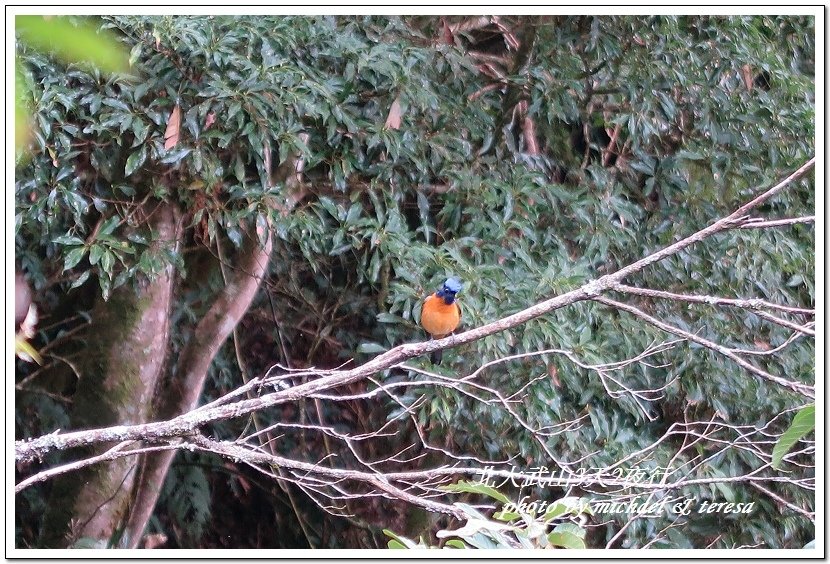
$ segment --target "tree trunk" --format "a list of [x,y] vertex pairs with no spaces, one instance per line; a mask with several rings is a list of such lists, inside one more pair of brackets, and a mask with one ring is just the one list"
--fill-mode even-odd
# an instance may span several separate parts
[[[272,246],[270,231],[263,247],[254,233],[250,233],[237,259],[231,262],[232,266],[224,288],[195,328],[193,335],[180,354],[176,367],[176,376],[162,396],[162,401],[156,416],[157,420],[171,419],[196,407],[207,376],[209,367],[220,347],[229,336],[252,302],[266,273]],[[127,524],[123,546],[127,548],[137,548],[160,493],[167,471],[175,455],[175,450],[144,455],[133,504]]]
[[[244,246],[230,263],[230,270],[226,277],[226,286],[197,325],[192,337],[180,354],[176,367],[176,377],[164,394],[155,414],[157,420],[171,419],[196,407],[207,376],[208,369],[220,347],[232,332],[252,302],[266,274],[271,254],[273,229],[269,220],[265,233],[254,232],[261,227],[248,229]],[[129,517],[126,524],[123,547],[136,548],[140,546],[142,536],[154,509],[166,475],[175,455],[175,451],[164,451],[157,453],[144,455]],[[304,162],[299,154],[294,153],[272,173],[269,157],[265,165],[271,185],[284,183],[283,202],[272,202],[273,208],[289,214],[306,193],[300,177]],[[304,133],[299,135],[303,142],[307,142],[308,136]]]
[[[127,284],[116,290],[107,302],[100,300],[93,310],[93,319],[83,357],[78,366],[80,375],[71,415],[72,428],[77,429],[147,422],[150,416],[154,391],[164,368],[169,335],[169,324],[174,272],[170,265],[154,279],[141,281],[137,290]],[[128,508],[129,495],[135,476],[136,458],[128,457],[71,473],[56,480],[51,493],[40,539],[40,546],[51,548],[71,546],[81,539],[89,539],[99,546],[103,542],[110,544]],[[157,241],[154,245],[176,245],[179,238],[179,213],[173,204],[154,202],[146,205],[140,213],[144,213]],[[76,453],[82,458],[97,454],[114,445],[109,445],[94,451],[88,449]]]

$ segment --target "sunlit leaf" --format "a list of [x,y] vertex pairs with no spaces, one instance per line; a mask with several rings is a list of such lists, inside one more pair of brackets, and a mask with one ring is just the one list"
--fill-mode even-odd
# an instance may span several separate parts
[[772,464],[773,468],[779,468],[783,458],[797,442],[799,440],[815,429],[815,405],[810,405],[800,410],[795,416],[789,428],[781,436],[776,443],[773,449],[772,456]]
[[95,23],[66,17],[20,15],[15,17],[15,29],[22,41],[40,50],[52,53],[66,63],[86,62],[107,73],[127,72],[129,68],[129,56],[123,45],[109,31],[100,31]]

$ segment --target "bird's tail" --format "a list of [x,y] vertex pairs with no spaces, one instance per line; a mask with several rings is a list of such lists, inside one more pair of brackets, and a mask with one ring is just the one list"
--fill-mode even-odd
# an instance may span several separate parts
[[432,352],[430,356],[431,363],[434,365],[440,365],[443,355],[443,349],[439,349],[437,350]]

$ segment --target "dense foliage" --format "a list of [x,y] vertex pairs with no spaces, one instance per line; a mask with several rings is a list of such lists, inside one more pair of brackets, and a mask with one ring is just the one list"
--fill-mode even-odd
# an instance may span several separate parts
[[[806,17],[534,17],[501,19],[520,42],[518,50],[505,47],[505,34],[492,26],[449,32],[455,20],[417,17],[118,17],[103,20],[131,49],[132,76],[106,77],[21,47],[36,118],[34,157],[16,170],[16,258],[33,282],[46,315],[37,345],[53,343],[62,356],[83,354],[83,332],[72,332],[97,298],[124,284],[140,284],[172,261],[179,271],[173,354],[189,336],[187,327],[221,283],[221,274],[208,268],[220,239],[240,247],[246,226],[273,224],[276,238],[266,289],[239,329],[242,348],[254,375],[272,365],[333,367],[424,336],[417,329],[421,300],[450,273],[466,280],[460,299],[466,328],[492,321],[619,268],[713,222],[811,157],[814,152],[814,21]],[[532,381],[518,410],[529,424],[542,427],[587,415],[582,427],[549,440],[546,447],[569,462],[594,453],[585,466],[602,467],[651,444],[675,421],[719,419],[737,424],[760,426],[796,403],[791,395],[755,378],[721,356],[684,343],[622,373],[630,388],[654,390],[675,379],[657,402],[610,397],[599,378],[553,353],[502,363],[484,372],[484,383],[510,394]],[[762,298],[784,304],[814,307],[814,233],[811,226],[732,231],[653,266],[626,282],[680,293]],[[466,374],[486,362],[517,353],[566,348],[587,364],[632,358],[666,335],[623,312],[586,302],[444,354],[443,374]],[[222,461],[181,455],[152,526],[173,535],[180,546],[216,546],[232,511],[274,518],[286,544],[333,546],[332,529],[301,539],[294,522],[252,505],[251,480],[276,500],[282,491]],[[414,410],[429,442],[451,450],[531,468],[551,464],[535,439],[501,410],[443,388],[425,386],[402,397]],[[802,546],[814,537],[812,523],[746,486],[718,484],[691,492],[699,498],[758,502],[752,515],[700,517],[670,531],[660,547]],[[791,332],[740,310],[645,299],[636,304],[653,316],[731,347],[777,347]],[[31,436],[66,427],[65,400],[74,385],[55,377],[17,389],[17,436]],[[178,254],[158,253],[133,210],[146,200],[173,201],[183,210],[186,237]],[[326,407],[325,421],[355,432],[401,414],[400,404],[378,402]],[[802,338],[781,354],[754,359],[766,370],[812,383],[814,344]],[[813,183],[804,180],[760,209],[768,217],[808,216],[815,207]],[[294,154],[304,159],[302,198],[297,208],[282,213],[287,188],[269,177]],[[215,359],[206,400],[243,383],[231,343]],[[33,543],[44,489],[31,489],[18,503],[18,544]],[[733,449],[713,459],[696,477],[734,476],[756,469],[758,461]],[[642,546],[669,523],[663,519],[642,519],[628,528],[623,546]],[[311,439],[281,442],[285,454],[317,461],[321,445]],[[473,51],[507,62],[496,88]],[[604,546],[620,527],[612,522],[588,533],[587,546]],[[182,113],[178,144],[166,150],[165,132],[175,107]],[[264,419],[305,421],[310,405],[262,415]],[[772,488],[803,507],[814,507],[814,498],[786,485]],[[418,440],[413,426],[401,423],[390,453]],[[666,466],[679,445],[667,441],[654,452],[654,467]],[[520,102],[533,122],[538,148],[529,147]],[[372,525],[402,531],[392,518],[379,513]],[[230,422],[215,432],[233,438],[245,422]],[[274,536],[247,540],[253,545],[280,546]],[[534,495],[559,499],[569,492],[542,489]],[[416,379],[417,374],[393,369],[386,377]],[[18,381],[34,369],[19,365]]]

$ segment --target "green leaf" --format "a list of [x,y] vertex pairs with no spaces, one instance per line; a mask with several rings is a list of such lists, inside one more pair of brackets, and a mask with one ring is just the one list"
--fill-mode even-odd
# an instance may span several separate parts
[[78,264],[83,258],[87,251],[87,247],[78,247],[70,250],[65,256],[64,262],[64,266],[63,270],[65,271],[72,268]]
[[154,85],[154,82],[150,80],[146,80],[137,86],[133,92],[135,102],[139,102]]
[[79,287],[86,282],[89,277],[91,273],[91,270],[86,270],[71,284],[70,289],[73,289]]
[[323,195],[319,200],[320,205],[335,219],[340,219],[340,215],[338,207],[332,199]]
[[456,493],[474,493],[484,495],[494,499],[504,504],[510,503],[510,499],[496,489],[479,482],[462,481],[454,484],[443,486],[438,486],[440,490]]
[[815,429],[815,403],[805,407],[797,413],[788,429],[781,436],[776,443],[773,449],[772,456],[772,464],[773,468],[778,469],[783,458],[795,444],[800,439]]
[[85,241],[75,236],[66,235],[62,235],[53,239],[53,243],[64,245],[83,245]]
[[391,549],[413,549],[419,547],[416,543],[405,537],[398,535],[392,531],[388,529],[383,529],[383,533],[392,539],[388,543],[388,547]]
[[509,522],[522,516],[519,512],[507,511],[503,508],[500,510],[493,514],[493,518],[500,521]]
[[143,46],[142,42],[138,42],[131,50],[129,55],[128,64],[132,67],[138,59],[140,57]]
[[364,342],[359,345],[356,352],[363,353],[370,353],[368,354],[386,352],[388,349],[377,343],[368,342]]
[[131,153],[126,161],[125,168],[125,176],[129,176],[142,165],[146,161],[148,153],[147,146],[143,145],[140,149]]
[[100,31],[93,22],[82,22],[75,25],[66,17],[20,16],[15,18],[15,28],[22,41],[42,51],[51,52],[66,63],[86,62],[105,72],[112,73],[127,72],[129,68],[129,57],[124,47],[111,32]]
[[182,148],[167,155],[159,161],[163,164],[175,164],[179,162],[192,151],[190,148]]
[[131,185],[125,184],[119,184],[113,187],[113,188],[121,192],[125,195],[131,197],[136,195],[136,191]]
[[466,542],[479,549],[484,550],[490,550],[500,548],[509,548],[507,547],[501,547],[494,542],[491,538],[482,533],[476,533],[476,534],[464,536]]
[[547,540],[551,545],[571,549],[585,549],[586,547],[584,540],[569,532],[552,532],[547,535]]
[[79,215],[86,213],[89,206],[89,204],[83,196],[75,191],[66,189],[63,189],[61,192],[64,200],[75,213]]
[[111,277],[114,264],[115,260],[115,255],[110,250],[106,250],[101,257],[101,268]]
[[[103,105],[116,109],[121,110],[122,113],[131,113],[131,108],[127,104],[122,101],[115,98],[106,98],[102,100]],[[122,115],[121,119],[123,120],[124,116]]]
[[91,245],[89,253],[89,261],[92,266],[98,263],[105,251],[104,247],[101,245]]
[[402,318],[396,315],[390,313],[384,312],[380,312],[382,313],[377,314],[376,319],[379,323],[402,323]]
[[122,219],[118,216],[113,216],[106,220],[102,225],[98,232],[98,238],[105,236],[111,235],[119,224]]
[[369,268],[369,280],[374,283],[378,281],[381,265],[381,252],[375,252],[372,257]]
[[241,183],[243,183],[245,179],[245,167],[240,154],[237,154],[235,160],[234,169],[234,173],[237,180]]
[[574,549],[586,549],[584,539],[586,531],[574,523],[563,523],[559,525],[547,536],[548,542],[555,546]]
[[352,225],[356,223],[360,217],[363,210],[362,206],[359,202],[352,205],[349,209],[344,223],[347,225]]
[[135,137],[132,147],[135,147],[143,143],[146,139],[149,132],[149,128],[147,124],[142,120],[136,116],[133,119],[131,123],[131,128],[133,133]]
[[31,111],[30,104],[27,98],[28,89],[23,76],[20,71],[20,64],[16,54],[15,59],[15,143],[18,148],[24,147],[31,137]]

